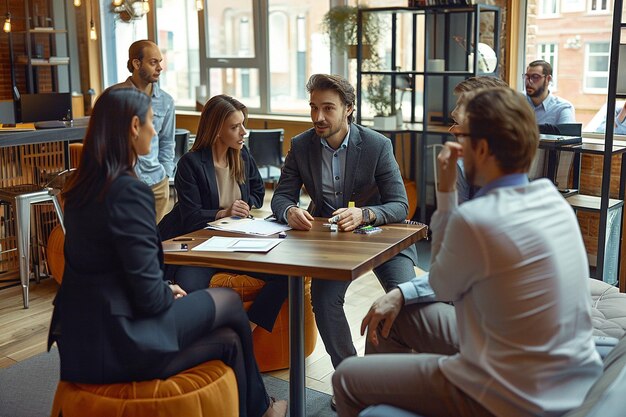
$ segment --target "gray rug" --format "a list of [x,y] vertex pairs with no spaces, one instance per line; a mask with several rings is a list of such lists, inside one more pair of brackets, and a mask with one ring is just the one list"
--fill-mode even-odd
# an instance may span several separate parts
[[[57,350],[53,349],[50,353],[43,353],[4,369],[0,369],[0,417],[44,417],[49,416],[56,388],[59,378],[59,359]],[[336,417],[329,404],[330,396],[315,390],[306,388],[306,402],[307,416],[314,417]],[[272,376],[264,375],[263,378],[269,395],[279,399],[288,399],[288,383]]]

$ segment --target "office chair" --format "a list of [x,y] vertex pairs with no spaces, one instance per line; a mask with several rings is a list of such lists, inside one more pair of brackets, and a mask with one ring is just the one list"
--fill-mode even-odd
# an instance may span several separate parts
[[175,203],[177,200],[177,196],[175,186],[175,176],[177,168],[177,164],[181,157],[189,150],[190,146],[190,131],[186,129],[175,128],[175,141],[174,164],[174,169],[172,177],[169,178],[170,196]]
[[271,129],[259,130],[249,129],[248,145],[250,152],[258,167],[264,182],[270,182],[274,184],[278,181],[283,163],[282,150],[284,134],[284,129]]

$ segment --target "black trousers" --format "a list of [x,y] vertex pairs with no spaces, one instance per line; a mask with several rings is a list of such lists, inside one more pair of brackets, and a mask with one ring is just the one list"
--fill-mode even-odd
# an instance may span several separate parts
[[261,417],[271,404],[264,386],[254,355],[252,338],[247,316],[237,293],[228,288],[211,288],[203,291],[198,291],[175,301],[173,307],[176,318],[180,352],[162,355],[156,363],[163,364],[161,368],[156,367],[157,378],[164,379],[204,362],[211,360],[221,360],[233,369],[236,376],[239,396],[240,417]]
[[[262,280],[266,283],[257,296],[254,302],[247,313],[250,321],[270,332],[271,332],[281,308],[288,295],[288,279],[286,276],[238,271],[221,271],[217,269],[206,267],[184,266],[176,266],[174,273],[170,272],[168,278],[174,281],[182,288],[189,293],[208,288],[213,276],[219,272],[225,272],[237,274],[243,274],[258,279]],[[172,268],[175,266],[169,265],[168,268]]]

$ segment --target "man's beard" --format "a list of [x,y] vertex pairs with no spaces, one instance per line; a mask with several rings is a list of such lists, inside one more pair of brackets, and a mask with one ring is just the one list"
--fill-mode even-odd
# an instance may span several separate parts
[[142,68],[140,68],[139,71],[139,75],[141,79],[148,83],[153,83],[157,81],[158,79],[153,78],[151,73]]
[[328,128],[329,129],[325,132],[327,133],[318,134],[319,137],[325,139],[326,139],[332,136],[338,132],[339,132],[340,129],[337,129],[331,130],[331,126],[327,126]]
[[530,97],[534,98],[541,97],[545,91],[546,88],[545,81],[541,86],[535,89],[534,93],[528,95]]

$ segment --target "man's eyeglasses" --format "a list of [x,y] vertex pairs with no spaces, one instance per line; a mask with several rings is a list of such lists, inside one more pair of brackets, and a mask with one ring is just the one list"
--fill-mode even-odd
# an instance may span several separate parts
[[529,81],[534,84],[540,81],[544,78],[546,77],[546,75],[538,74],[523,74],[523,77],[525,81]]
[[471,138],[471,137],[470,133],[462,132],[451,132],[453,131],[449,132],[456,138],[457,142],[461,143],[462,144],[464,143],[466,138]]

